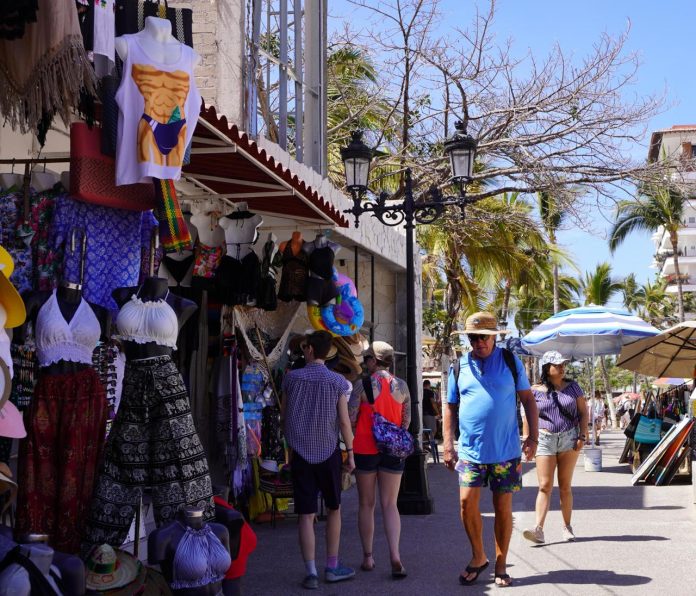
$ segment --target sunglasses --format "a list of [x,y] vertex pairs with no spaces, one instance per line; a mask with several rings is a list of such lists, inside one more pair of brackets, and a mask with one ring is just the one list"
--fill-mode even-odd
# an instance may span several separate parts
[[467,336],[470,343],[473,343],[477,341],[487,341],[489,337],[493,337],[492,335],[482,334],[468,334]]

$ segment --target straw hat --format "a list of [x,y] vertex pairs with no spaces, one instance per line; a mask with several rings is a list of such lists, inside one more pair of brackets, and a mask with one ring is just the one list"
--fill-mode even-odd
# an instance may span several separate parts
[[9,278],[14,270],[14,265],[10,254],[0,245],[0,271],[4,274],[0,276],[0,303],[3,307],[5,312],[6,318],[3,325],[6,328],[12,328],[20,326],[26,320],[26,312],[24,302],[14,286],[9,280]]
[[466,319],[464,333],[468,334],[491,335],[495,335],[507,333],[510,331],[506,329],[499,329],[496,317],[492,314],[488,312],[478,312],[471,315]]
[[87,573],[86,578],[86,585],[89,590],[104,591],[124,587],[138,578],[141,571],[142,564],[134,556],[127,552],[119,549],[115,549],[107,544],[96,546],[91,552],[86,562]]
[[343,338],[349,345],[353,355],[358,359],[358,362],[362,362],[363,352],[368,349],[369,343],[367,339],[360,333],[355,334],[350,336],[346,336]]
[[337,350],[339,358],[339,364],[344,366],[347,370],[356,374],[360,374],[362,372],[361,363],[362,358],[358,359],[353,352],[352,345],[347,341],[345,337],[340,337],[338,336],[333,338],[333,344]]
[[370,346],[363,354],[364,357],[369,355],[374,357],[379,361],[392,363],[394,356],[394,348],[389,343],[382,341],[375,341]]

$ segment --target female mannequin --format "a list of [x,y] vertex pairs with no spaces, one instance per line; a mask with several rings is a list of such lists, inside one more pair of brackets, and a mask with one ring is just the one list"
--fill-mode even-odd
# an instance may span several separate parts
[[112,295],[121,308],[116,321],[126,360],[121,401],[106,444],[82,547],[83,556],[87,554],[93,545],[106,543],[116,547],[123,543],[146,486],[152,486],[152,496],[157,527],[173,520],[177,511],[187,505],[202,509],[204,521],[213,518],[212,488],[207,461],[193,423],[186,386],[171,357],[180,328],[196,309],[195,303],[169,294],[166,278],[148,277],[139,288],[118,288]]
[[198,243],[195,250],[195,260],[193,270],[192,286],[201,289],[209,289],[216,270],[223,256],[223,247],[225,243],[225,235],[223,229],[218,225],[219,212],[202,211],[193,213],[191,223],[198,229]]
[[282,242],[279,246],[279,251],[282,257],[282,268],[281,279],[278,294],[278,299],[287,302],[294,300],[301,301],[306,301],[306,296],[308,269],[308,254],[302,250],[305,243],[302,238],[301,232],[294,231],[289,241]]
[[[191,250],[181,250],[183,251],[169,253],[164,255],[159,269],[159,277],[168,278],[169,286],[184,287],[190,287],[193,270],[194,258],[194,252]],[[184,213],[184,215],[191,238],[192,244],[195,244],[198,234],[198,230],[191,222],[190,213]]]
[[220,293],[220,300],[227,305],[255,305],[260,279],[260,263],[258,257],[252,250],[252,245],[256,242],[258,235],[257,229],[263,222],[262,217],[249,211],[246,203],[239,203],[236,210],[219,220],[220,227],[224,230],[226,246],[226,254],[222,259],[215,275],[216,286]]
[[[150,533],[148,540],[148,561],[151,565],[159,564],[164,576],[172,588],[172,594],[176,596],[217,596],[221,592],[223,578],[231,563],[229,552],[229,533],[224,525],[212,522],[206,524],[203,519],[203,511],[193,508],[187,508],[177,515],[177,520]],[[181,542],[186,536],[188,543]],[[195,561],[200,556],[203,561]],[[209,553],[213,552],[212,561]],[[177,553],[180,546],[183,550]]]
[[[3,562],[5,567],[0,573],[0,596],[29,596],[35,593],[45,594],[50,588],[56,595],[67,594],[84,594],[84,586],[78,586],[71,582],[67,586],[62,580],[61,574],[57,567],[53,565],[54,551],[48,544],[23,544],[7,555],[8,560]],[[60,588],[66,589],[64,593]],[[68,592],[72,588],[76,589]]]
[[308,256],[309,276],[307,286],[307,304],[323,306],[334,300],[340,294],[333,280],[333,265],[336,254],[341,247],[336,243],[330,242],[324,234],[318,234],[314,241],[303,243],[303,250]]
[[67,553],[77,552],[104,440],[108,407],[104,388],[92,363],[92,355],[99,339],[105,340],[111,317],[106,309],[90,305],[82,296],[82,280],[78,283],[63,281],[55,291],[31,293],[26,300],[29,318],[34,324],[37,353],[40,369],[33,399],[27,415],[27,439],[20,444],[19,467],[20,499],[18,503],[16,531],[19,535],[34,533],[49,534],[52,547]]

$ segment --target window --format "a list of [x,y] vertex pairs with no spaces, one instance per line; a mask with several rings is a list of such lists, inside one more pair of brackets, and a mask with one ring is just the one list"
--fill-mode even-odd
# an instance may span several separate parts
[[689,223],[691,224],[696,223],[696,217],[689,217],[688,220]]

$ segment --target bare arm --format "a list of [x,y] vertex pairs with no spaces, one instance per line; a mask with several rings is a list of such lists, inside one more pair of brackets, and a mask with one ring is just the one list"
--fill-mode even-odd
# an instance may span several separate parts
[[529,434],[524,440],[522,448],[526,460],[529,461],[534,458],[538,443],[538,411],[535,399],[531,389],[519,391],[517,394],[522,404],[529,427]]
[[449,470],[453,471],[458,458],[454,448],[453,440],[456,432],[456,424],[458,424],[458,415],[459,403],[445,403],[443,406],[443,439],[444,463]]
[[578,438],[576,443],[575,450],[581,449],[587,438],[588,434],[588,420],[589,418],[586,400],[584,396],[579,396],[576,401],[579,414],[579,419],[580,437],[585,437],[585,439]]
[[338,407],[339,425],[348,456],[345,468],[350,472],[354,470],[355,466],[353,448],[353,432],[348,411],[348,394],[344,394],[339,398]]

